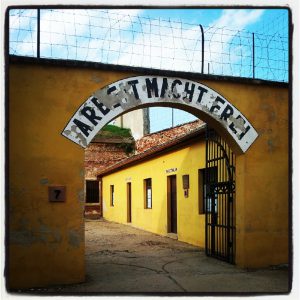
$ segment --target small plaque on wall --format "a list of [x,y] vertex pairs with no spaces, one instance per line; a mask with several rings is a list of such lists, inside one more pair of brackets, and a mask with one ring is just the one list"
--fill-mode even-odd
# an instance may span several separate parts
[[183,185],[183,189],[189,189],[189,175],[183,175],[182,177]]
[[66,200],[66,187],[64,186],[52,186],[48,187],[48,197],[50,202],[65,202]]

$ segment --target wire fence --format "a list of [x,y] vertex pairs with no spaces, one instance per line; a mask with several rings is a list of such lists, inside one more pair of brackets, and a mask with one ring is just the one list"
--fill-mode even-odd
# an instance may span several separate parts
[[155,19],[147,17],[141,17],[135,10],[71,9],[11,9],[9,15],[9,53],[13,55],[98,62],[112,64],[209,74],[262,79],[280,82],[288,82],[288,65],[289,52],[288,31],[280,32],[270,32],[266,34],[233,29],[204,26],[171,20]]

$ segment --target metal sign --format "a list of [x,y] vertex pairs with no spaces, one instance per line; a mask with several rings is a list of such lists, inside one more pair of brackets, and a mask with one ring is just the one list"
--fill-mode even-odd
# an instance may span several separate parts
[[64,186],[49,186],[48,189],[48,197],[50,202],[65,202],[66,200],[66,187]]
[[185,79],[179,78],[152,76],[139,76],[120,80],[98,90],[84,102],[71,119],[63,130],[62,135],[85,148],[102,127],[118,116],[126,112],[140,107],[160,105],[182,108],[187,107],[189,111],[198,111],[217,121],[233,138],[243,153],[246,152],[258,135],[256,131],[243,114],[226,99],[211,88],[197,82]]

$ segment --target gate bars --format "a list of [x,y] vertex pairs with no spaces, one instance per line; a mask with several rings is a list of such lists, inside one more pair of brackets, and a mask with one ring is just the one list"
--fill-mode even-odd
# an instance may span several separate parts
[[235,263],[235,156],[228,145],[214,130],[206,127],[206,164],[204,184],[205,224],[205,247],[206,255],[220,259],[233,264]]

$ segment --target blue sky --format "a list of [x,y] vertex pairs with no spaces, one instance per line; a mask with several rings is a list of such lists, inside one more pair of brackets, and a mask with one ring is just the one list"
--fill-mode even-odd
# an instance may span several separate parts
[[152,18],[166,18],[166,19],[170,18],[174,20],[181,20],[185,22],[196,23],[202,23],[205,25],[207,25],[215,20],[221,16],[223,10],[221,9],[177,9],[173,8],[175,9],[150,9],[144,10],[141,14],[141,15],[148,16]]
[[[52,11],[46,10],[41,10],[41,55],[47,57],[99,61],[106,63],[129,64],[141,64],[145,67],[158,68],[162,67],[184,71],[196,72],[199,68],[199,62],[193,61],[195,69],[187,70],[184,65],[191,57],[195,59],[199,54],[201,47],[199,23],[203,25],[205,30],[205,48],[207,61],[213,51],[224,51],[224,47],[217,40],[222,40],[223,44],[233,42],[235,34],[237,43],[241,37],[240,32],[261,32],[272,36],[276,31],[287,37],[288,11],[284,9],[130,9],[114,9],[112,10],[56,10]],[[36,55],[36,10],[30,10],[15,10],[11,10],[11,41],[17,41],[11,43],[11,54]],[[180,49],[172,51],[168,47],[168,54],[176,63],[171,66],[165,57],[160,61],[154,59],[153,51],[160,56],[168,43],[175,49],[180,43]],[[243,49],[244,55],[252,49],[245,49],[250,41],[243,35],[242,48],[234,47],[240,57]],[[212,61],[218,61],[221,57],[214,55],[210,57],[211,65],[210,71],[220,73],[220,65],[213,65]],[[229,73],[224,68],[221,75],[242,76],[244,74],[237,74],[234,69]],[[139,43],[144,43],[143,47],[138,47]],[[219,30],[209,29],[210,26]],[[143,60],[142,55],[148,58]],[[205,63],[205,72],[208,67]]]
[[[288,10],[282,9],[265,9],[263,10],[256,10],[256,12],[260,11],[260,13],[254,14],[255,10],[243,10],[244,17],[249,16],[252,12],[252,18],[248,17],[248,21],[243,23],[239,28],[251,32],[263,32],[266,34],[271,35],[278,31],[282,34],[288,36]],[[171,9],[167,10],[158,9],[146,10],[140,14],[152,18],[156,18],[180,20],[189,23],[199,23],[205,26],[221,23],[222,17],[225,18],[226,14],[226,10],[218,9]],[[170,109],[166,108],[151,108],[150,115],[151,131],[156,131],[161,129],[170,127],[172,123],[176,125],[179,124],[197,119],[192,115],[179,110],[173,110],[173,115]],[[226,21],[226,25],[230,28],[235,28],[240,20],[229,19]],[[233,12],[232,10],[232,17],[238,16],[238,9]]]
[[[265,9],[150,9],[142,10],[140,13],[141,16],[148,16],[151,18],[160,18],[167,19],[180,20],[184,22],[196,24],[198,23],[206,26],[218,22],[222,16],[226,14],[226,11],[235,11],[237,16],[238,11],[243,12],[245,16],[250,14],[257,10],[262,12],[260,16],[247,21],[245,24],[244,30],[248,30],[252,32],[261,31],[266,27],[267,23],[271,25],[268,31],[276,30],[283,22],[288,23],[288,10],[284,9],[271,9],[267,8]],[[233,19],[226,24],[228,27],[235,28],[236,23]],[[276,22],[274,25],[274,21],[279,19],[281,23],[277,24]],[[240,26],[239,29],[243,29]]]
[[[199,72],[202,66],[201,57],[201,45],[199,24],[203,24],[205,31],[205,56],[204,73],[243,77],[252,77],[252,32],[255,32],[256,46],[255,77],[270,80],[287,81],[288,51],[288,11],[284,9],[173,9],[120,9],[96,11],[72,10],[41,10],[41,57],[96,61],[108,63],[191,72]],[[36,10],[19,11],[11,10],[11,28],[10,35],[11,45],[10,54],[36,56]],[[170,109],[164,108],[152,108],[150,112],[151,132],[172,126],[172,113]],[[194,119],[194,117],[177,109],[173,114],[173,125],[180,124]]]

